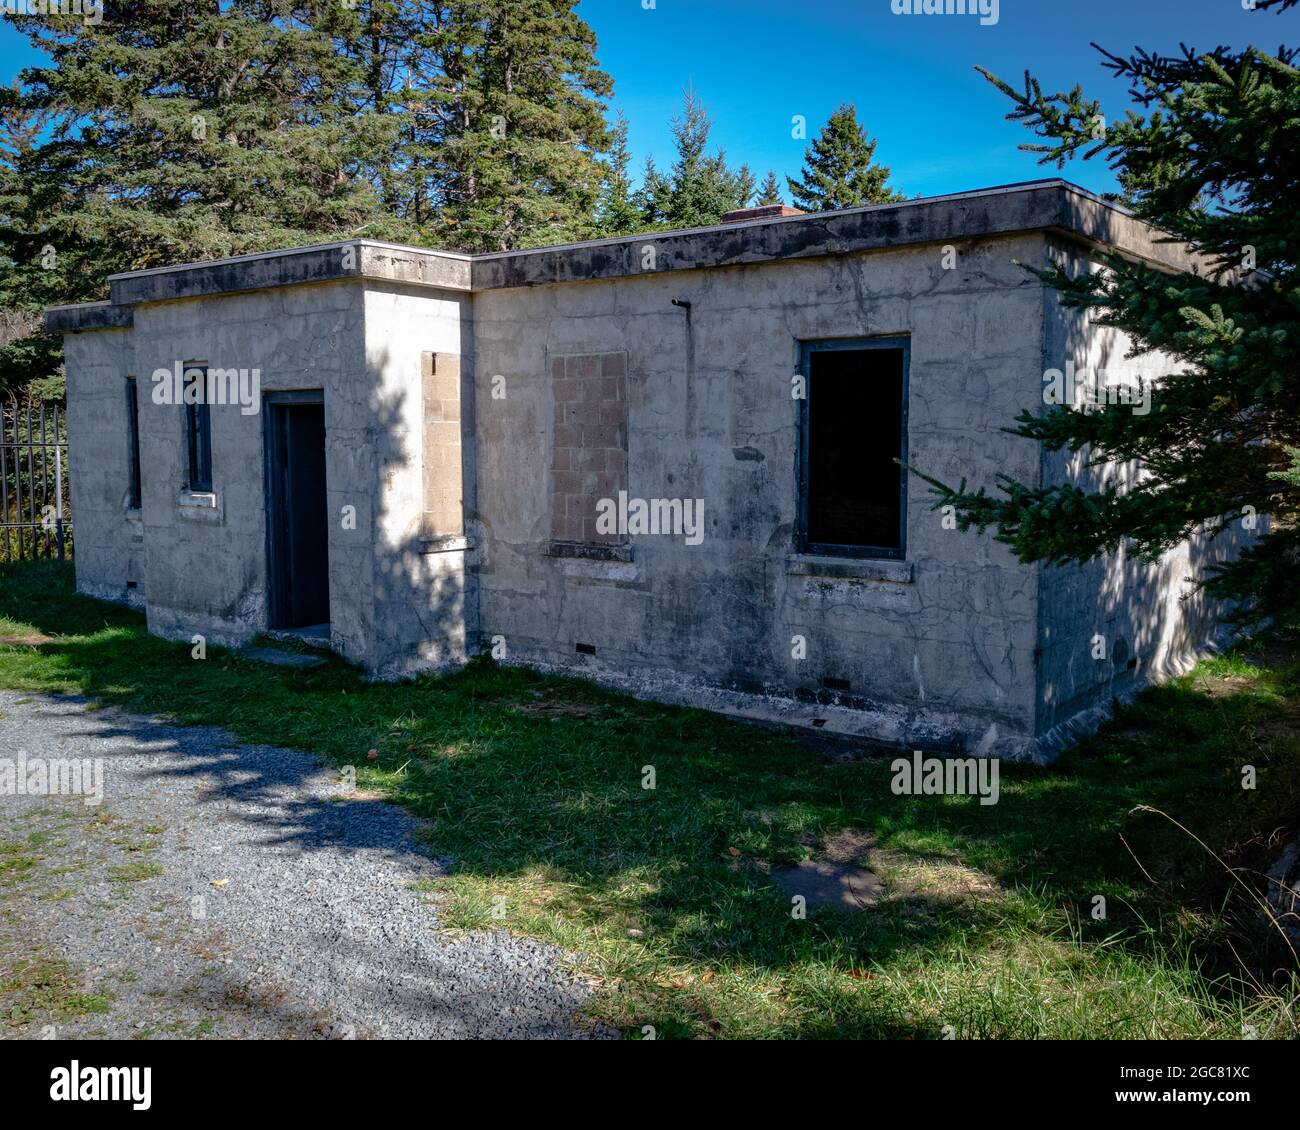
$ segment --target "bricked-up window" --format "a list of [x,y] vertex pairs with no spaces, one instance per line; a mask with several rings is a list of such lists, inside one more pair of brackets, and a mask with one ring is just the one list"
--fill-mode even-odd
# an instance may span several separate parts
[[423,430],[423,496],[422,535],[431,538],[460,536],[464,530],[461,401],[461,358],[455,354],[427,352],[421,355]]
[[807,383],[801,406],[800,510],[801,549],[808,553],[860,557],[902,558],[905,552],[906,472],[896,461],[907,457],[907,392],[908,340],[903,338],[805,343],[801,368]]
[[139,509],[141,505],[141,480],[137,391],[137,382],[135,378],[126,378],[127,437],[128,443],[128,509]]
[[213,491],[210,405],[206,402],[207,376],[207,366],[185,366],[185,378],[187,389],[191,382],[197,382],[199,390],[194,403],[187,403],[185,407],[185,427],[187,463],[187,485],[191,492],[209,492]]
[[554,440],[551,479],[551,529],[555,552],[563,552],[566,546],[623,544],[627,535],[597,533],[598,502],[605,498],[617,500],[619,491],[627,488],[627,404],[626,395],[627,353],[617,352],[552,357],[550,362],[554,403]]

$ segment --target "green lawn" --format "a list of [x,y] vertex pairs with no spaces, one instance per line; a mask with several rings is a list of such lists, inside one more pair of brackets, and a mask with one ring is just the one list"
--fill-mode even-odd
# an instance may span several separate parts
[[[461,674],[398,685],[368,685],[342,663],[306,672],[256,664],[217,650],[193,661],[188,646],[151,639],[140,615],[73,595],[70,566],[0,566],[0,687],[83,693],[127,709],[227,727],[241,737],[310,749],[356,769],[359,789],[393,799],[425,819],[430,849],[453,861],[453,876],[438,885],[446,928],[506,928],[554,941],[578,953],[581,973],[598,985],[591,1015],[637,1036],[650,1024],[658,1037],[1223,1038],[1296,1036],[1300,965],[1275,934],[1261,928],[1248,888],[1300,822],[1300,668],[1293,651],[1253,663],[1239,654],[1208,662],[1191,675],[1145,695],[1097,737],[1047,770],[1003,765],[1000,803],[981,807],[975,798],[894,796],[888,757],[832,759],[789,738],[699,712],[643,703],[584,683],[476,664]],[[888,897],[866,913],[816,911],[800,922],[768,877],[771,868],[807,858],[838,834],[869,836]],[[1242,765],[1257,767],[1258,787],[1241,789]],[[1089,915],[1096,894],[1108,901],[1104,922]],[[656,768],[657,788],[641,788],[646,765]]]

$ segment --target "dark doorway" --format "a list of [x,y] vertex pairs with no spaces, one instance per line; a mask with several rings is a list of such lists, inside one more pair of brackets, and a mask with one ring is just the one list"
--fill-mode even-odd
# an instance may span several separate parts
[[325,425],[322,392],[268,394],[266,410],[270,627],[281,629],[295,629],[327,624],[329,620],[328,559],[328,532],[325,467]]

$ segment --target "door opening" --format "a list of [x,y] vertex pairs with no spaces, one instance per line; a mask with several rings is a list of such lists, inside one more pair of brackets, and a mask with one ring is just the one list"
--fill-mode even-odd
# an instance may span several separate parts
[[325,425],[322,392],[272,393],[266,397],[266,423],[270,627],[274,629],[299,629],[327,627],[329,619],[328,538],[325,467]]

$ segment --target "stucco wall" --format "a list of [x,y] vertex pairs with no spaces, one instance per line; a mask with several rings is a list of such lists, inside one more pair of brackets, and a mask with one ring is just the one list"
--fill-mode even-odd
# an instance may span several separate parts
[[[1035,570],[1020,565],[997,543],[945,529],[921,483],[911,480],[907,507],[909,583],[791,573],[796,513],[797,402],[790,396],[800,340],[911,334],[909,445],[913,465],[945,480],[989,484],[1000,470],[1032,478],[1037,472],[1037,448],[1000,431],[1039,386],[1044,308],[1040,285],[1011,261],[1043,259],[1044,237],[1031,234],[963,245],[956,269],[944,270],[941,246],[608,281],[493,290],[476,295],[474,317],[478,412],[478,511],[485,530],[480,580],[480,613],[483,636],[504,635],[510,657],[652,682],[706,687],[827,701],[823,678],[849,680],[839,702],[867,711],[852,719],[815,702],[803,712],[831,716],[830,725],[888,739],[1010,749],[1029,739],[1034,724]],[[632,537],[632,563],[578,561],[546,555],[551,520],[550,481],[554,418],[549,362],[554,356],[627,351],[628,487],[633,496],[703,498],[707,535],[698,547],[669,536]],[[507,397],[490,400],[490,381],[504,376]],[[792,637],[807,639],[807,659],[792,659]],[[595,646],[595,656],[577,654],[578,642]]]

